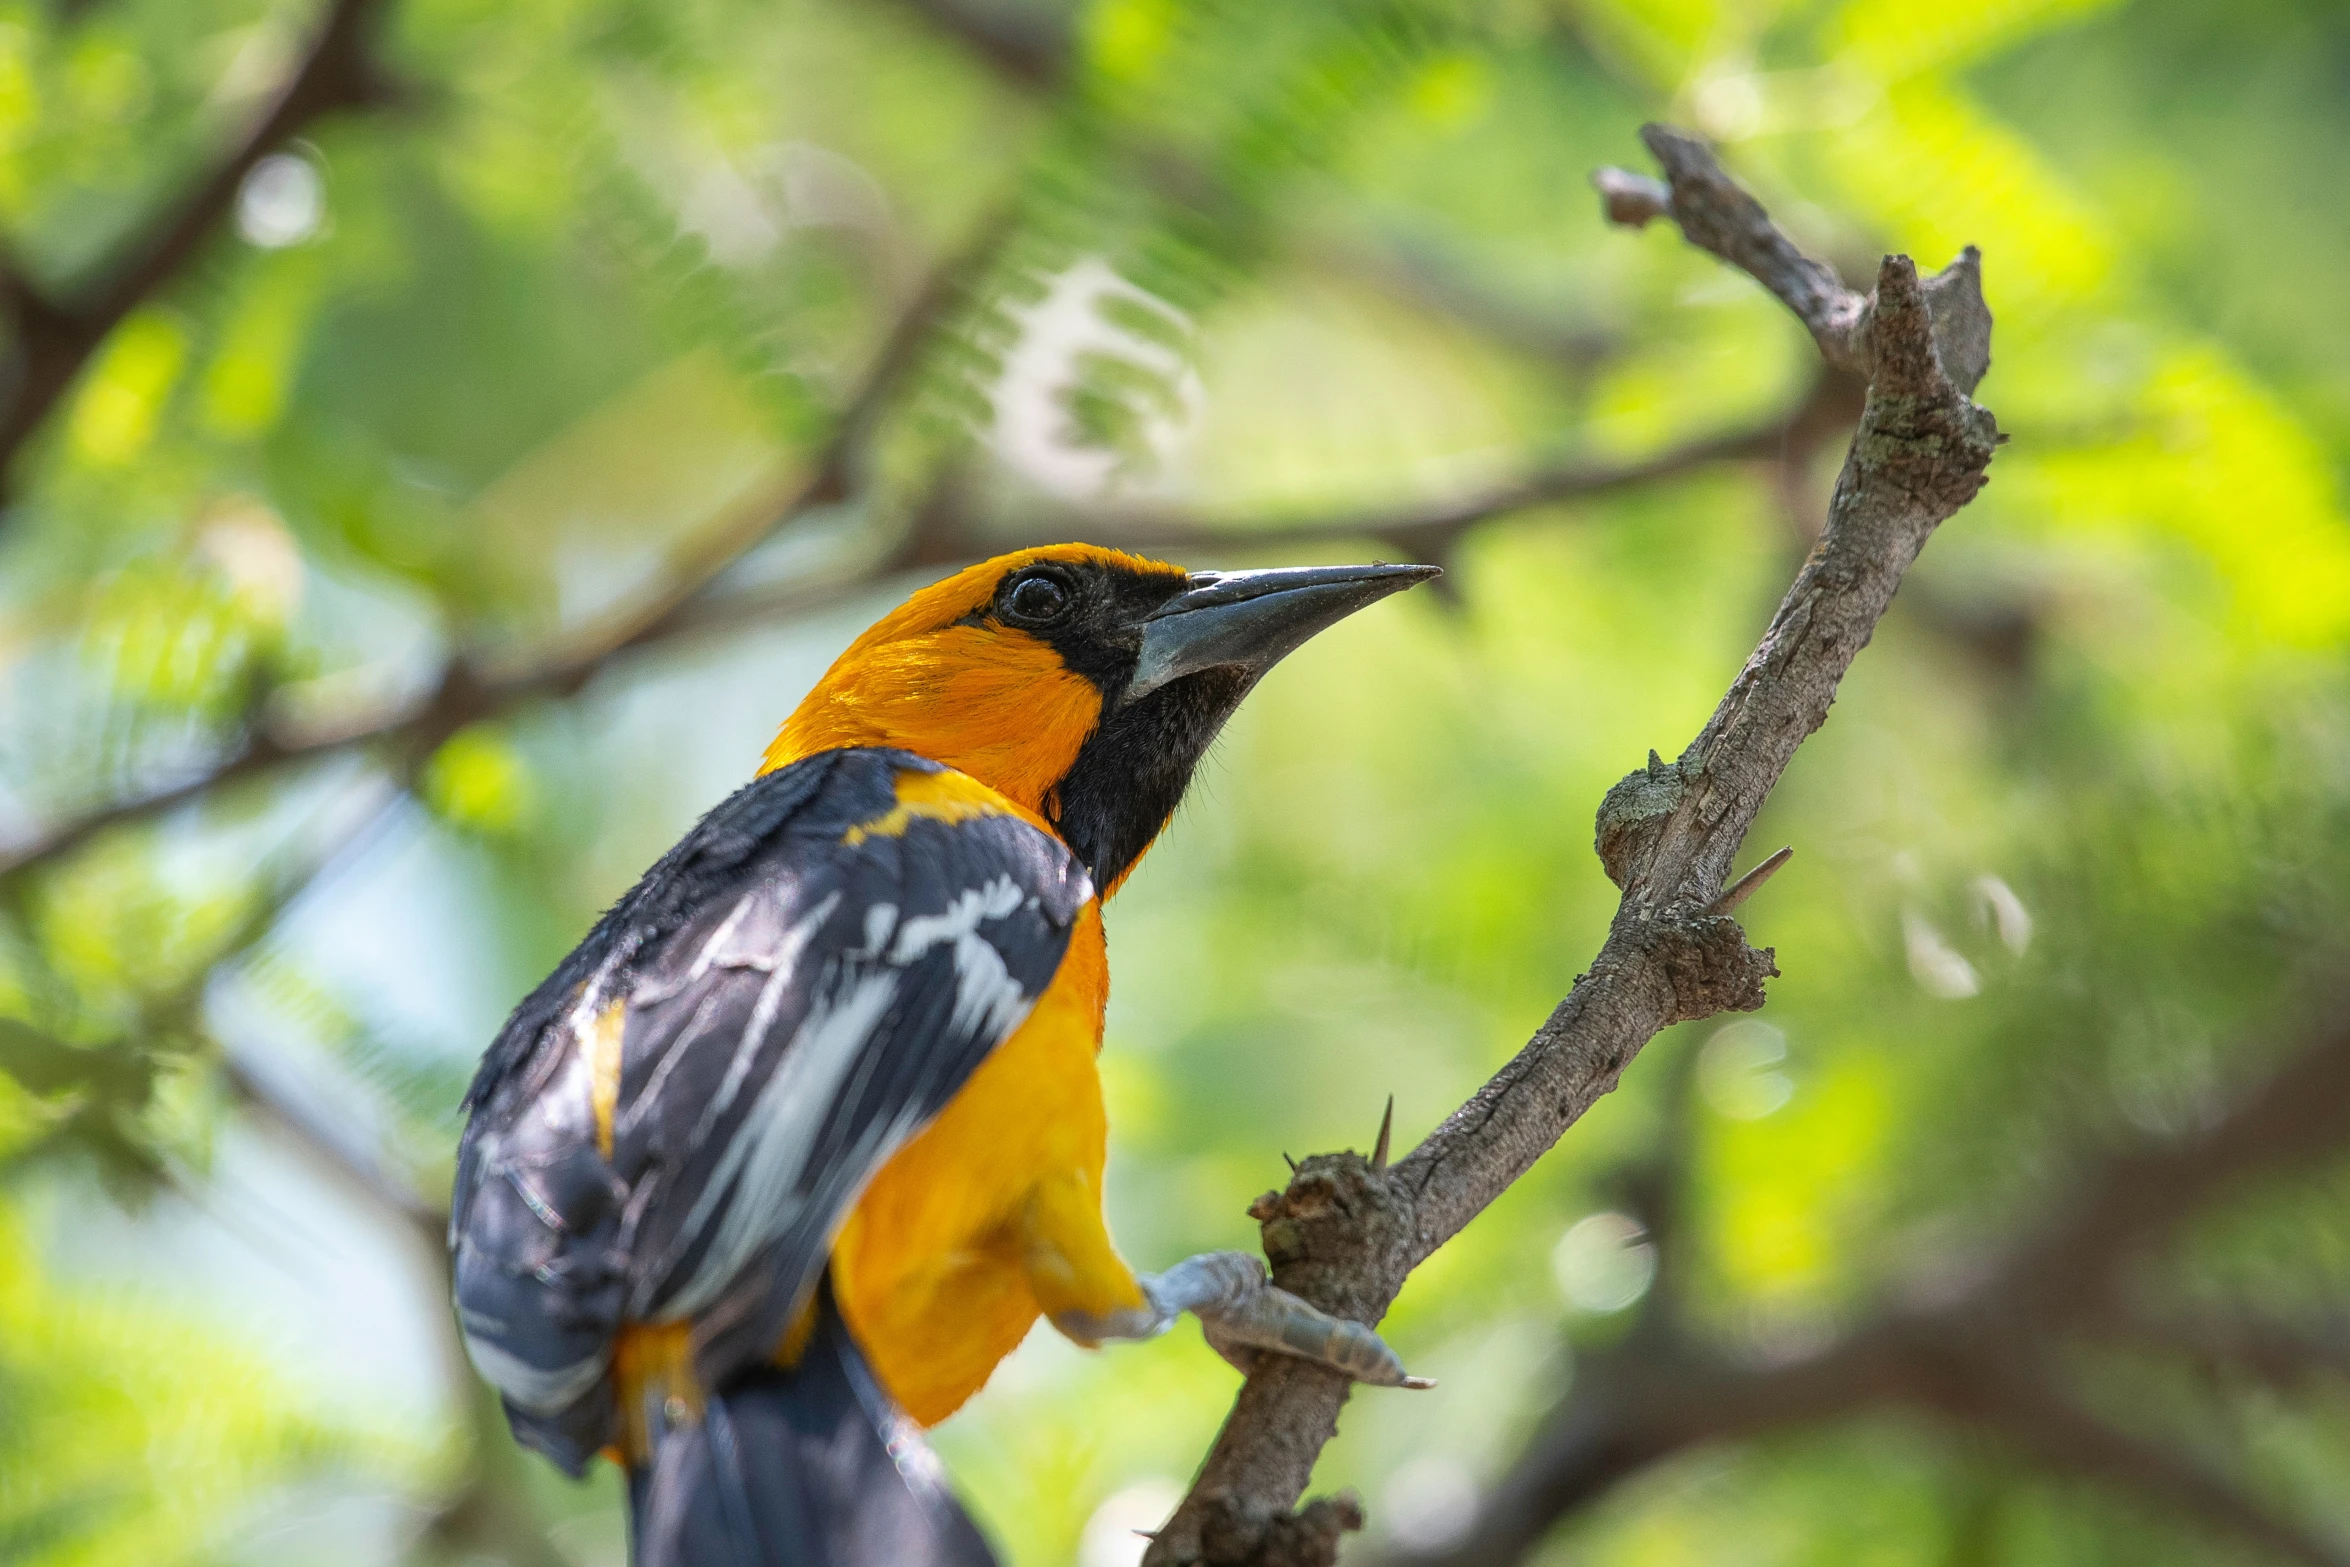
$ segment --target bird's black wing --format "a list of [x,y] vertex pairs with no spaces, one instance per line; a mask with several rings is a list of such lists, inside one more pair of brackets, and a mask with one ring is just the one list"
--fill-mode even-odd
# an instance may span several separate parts
[[832,1235],[879,1164],[935,1114],[1027,1013],[1062,961],[1074,916],[1093,892],[1085,871],[1062,842],[1011,814],[895,812],[899,776],[941,770],[905,752],[852,750],[823,753],[753,782],[703,820],[519,1009],[485,1058],[460,1154],[451,1231],[461,1321],[476,1364],[504,1394],[519,1434],[575,1470],[612,1437],[611,1341],[623,1322],[691,1322],[696,1366],[712,1386],[767,1355],[819,1279]]

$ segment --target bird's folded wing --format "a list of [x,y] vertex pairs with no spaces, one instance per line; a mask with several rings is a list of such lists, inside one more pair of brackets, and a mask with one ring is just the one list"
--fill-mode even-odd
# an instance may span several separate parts
[[690,1324],[692,1356],[708,1382],[767,1355],[819,1278],[831,1237],[874,1170],[945,1105],[989,1052],[1019,1025],[1058,967],[1091,884],[1065,845],[969,782],[901,752],[824,752],[754,783],[717,809],[630,894],[512,1020],[485,1064],[461,1158],[452,1231],[462,1321],[476,1362],[551,1453],[576,1465],[608,1436],[611,1337],[622,1322]]

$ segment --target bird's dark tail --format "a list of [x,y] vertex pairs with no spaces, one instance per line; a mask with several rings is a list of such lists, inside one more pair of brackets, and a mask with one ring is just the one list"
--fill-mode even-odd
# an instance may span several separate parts
[[633,1567],[995,1567],[995,1559],[976,1527],[950,1493],[939,1465],[915,1428],[879,1387],[829,1299],[824,1299],[812,1338],[793,1369],[761,1367],[708,1397],[700,1420],[679,1421],[655,1437],[650,1461],[630,1473],[630,1503]]

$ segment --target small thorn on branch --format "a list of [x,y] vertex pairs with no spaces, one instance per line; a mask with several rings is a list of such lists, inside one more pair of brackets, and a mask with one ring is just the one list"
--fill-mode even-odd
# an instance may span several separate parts
[[1384,1172],[1388,1164],[1390,1148],[1394,1102],[1394,1097],[1391,1093],[1388,1097],[1370,1161],[1373,1172]]
[[1789,862],[1792,856],[1792,846],[1785,846],[1751,869],[1718,898],[1708,912],[1715,915],[1726,915],[1733,911]]

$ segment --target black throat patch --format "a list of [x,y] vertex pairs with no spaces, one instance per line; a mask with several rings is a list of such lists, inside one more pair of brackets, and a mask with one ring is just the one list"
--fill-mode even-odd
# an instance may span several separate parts
[[[1131,703],[1122,701],[1137,667],[1145,625],[1154,611],[1190,586],[1187,578],[1168,572],[1141,572],[1111,562],[1046,560],[1008,571],[989,606],[967,616],[964,623],[1022,630],[1051,645],[1067,669],[1089,680],[1101,697],[1101,718],[1046,805],[1059,833],[1085,864],[1097,887],[1107,888],[1132,866],[1167,823],[1205,752],[1253,682],[1242,670],[1213,670],[1179,679]],[[1065,612],[1047,621],[1025,618],[1017,592],[1023,580],[1044,575],[1067,595]]]
[[1056,828],[1089,869],[1098,888],[1108,889],[1133,865],[1171,818],[1200,761],[1253,682],[1245,671],[1210,670],[1177,680],[1124,707],[1105,706],[1105,714],[1059,786]]

